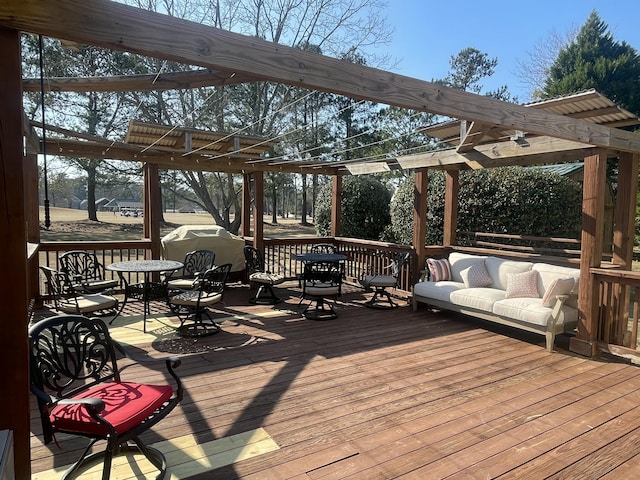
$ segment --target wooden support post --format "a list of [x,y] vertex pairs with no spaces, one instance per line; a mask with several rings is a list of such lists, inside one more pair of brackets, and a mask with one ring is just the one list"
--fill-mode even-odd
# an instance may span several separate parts
[[[633,249],[635,229],[636,197],[638,182],[638,156],[630,153],[621,153],[619,159],[618,187],[616,199],[613,238],[613,253],[612,262],[625,270],[632,270]],[[616,336],[615,343],[621,345],[630,346],[630,339],[627,339],[627,327],[629,307],[630,288],[616,285],[613,293],[617,307],[615,318],[616,325],[615,332]]]
[[578,324],[576,337],[571,338],[569,347],[572,352],[591,357],[597,355],[597,336],[599,317],[599,286],[590,273],[590,269],[601,266],[604,224],[604,211],[606,180],[606,151],[602,149],[592,149],[591,154],[584,159],[582,239],[578,309]]
[[251,236],[251,174],[245,173],[243,175],[241,214],[242,215],[241,222],[241,226],[240,230],[243,237]]
[[341,216],[342,206],[341,202],[342,196],[342,176],[338,175],[332,176],[332,195],[331,218],[331,236],[335,238],[341,235]]
[[2,64],[0,71],[0,156],[0,231],[4,247],[0,250],[0,284],[4,299],[2,313],[2,333],[0,337],[0,350],[3,354],[3,370],[5,374],[0,405],[0,429],[9,429],[13,431],[14,447],[15,479],[30,479],[30,406],[28,344],[26,332],[28,328],[28,297],[26,244],[27,240],[25,204],[23,150],[23,135],[20,32],[0,28],[0,57]]
[[443,246],[450,246],[455,245],[457,240],[456,236],[458,212],[459,180],[459,170],[445,170],[445,195],[444,218],[443,241]]
[[253,174],[254,184],[254,210],[253,208],[254,223],[253,234],[254,242],[253,246],[264,254],[264,224],[263,220],[264,212],[264,181],[263,172],[256,172]]
[[420,276],[420,271],[424,266],[426,258],[426,231],[427,207],[428,177],[428,169],[420,169],[415,172],[414,200],[413,217],[414,230],[413,235],[413,243],[416,253],[415,264],[413,270],[413,276],[412,283],[416,283]]
[[144,168],[144,219],[143,223],[144,227],[144,238],[151,239],[151,259],[159,259],[161,255],[160,228],[161,207],[159,173],[159,169],[157,164],[153,164],[145,163]]

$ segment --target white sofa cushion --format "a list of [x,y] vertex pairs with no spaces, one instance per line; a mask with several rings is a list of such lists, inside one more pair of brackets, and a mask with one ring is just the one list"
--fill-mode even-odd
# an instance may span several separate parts
[[[512,298],[496,301],[493,306],[493,313],[505,317],[528,323],[542,326],[546,326],[551,318],[552,308],[542,306],[542,298]],[[565,323],[569,324],[577,321],[577,310],[572,308],[563,307],[557,324]]]
[[476,309],[491,313],[493,310],[493,306],[496,301],[504,299],[505,292],[502,290],[492,288],[482,287],[480,288],[465,288],[451,292],[450,297],[451,303],[457,305]]
[[538,290],[543,293],[547,291],[552,282],[558,278],[562,278],[573,277],[575,281],[575,284],[573,288],[573,293],[577,293],[580,275],[580,270],[577,268],[564,267],[542,263],[535,263],[531,269],[538,271],[539,274],[538,279]]
[[485,265],[489,274],[493,281],[493,287],[504,290],[507,290],[507,274],[512,273],[522,273],[531,270],[534,263],[521,261],[507,260],[490,256],[485,259]]
[[451,280],[455,282],[463,283],[463,280],[461,276],[461,271],[477,263],[483,263],[487,256],[482,256],[462,253],[460,252],[451,252],[449,256],[449,262],[451,266]]
[[450,302],[450,297],[451,293],[460,289],[464,289],[465,287],[464,283],[460,282],[446,281],[441,281],[439,282],[420,282],[414,285],[414,295],[419,297],[430,298],[436,300],[447,302]]

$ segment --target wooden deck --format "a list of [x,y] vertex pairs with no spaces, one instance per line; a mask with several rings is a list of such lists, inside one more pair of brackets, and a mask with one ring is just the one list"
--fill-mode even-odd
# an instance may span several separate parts
[[[585,359],[566,352],[567,336],[560,336],[555,353],[545,352],[544,338],[466,318],[402,306],[392,311],[371,310],[359,304],[367,297],[359,290],[346,291],[339,303],[339,318],[320,323],[301,318],[295,283],[278,289],[285,301],[273,307],[247,305],[252,292],[245,286],[231,286],[225,301],[223,332],[202,340],[178,339],[173,332],[176,317],[167,317],[163,304],[155,304],[144,336],[138,314],[114,321],[113,336],[155,356],[178,353],[183,358],[179,372],[186,385],[186,396],[180,407],[143,438],[150,444],[173,444],[176,451],[191,460],[191,469],[174,471],[174,478],[207,479],[380,479],[505,478],[612,479],[637,478],[640,471],[640,368],[608,358]],[[33,409],[32,466],[33,474],[72,463],[85,441],[60,435],[58,439],[63,450],[42,444],[37,416]],[[148,381],[159,379],[158,375],[135,366],[124,371],[127,379],[141,372]],[[225,440],[228,445],[240,441],[242,448],[217,455]],[[192,452],[200,445],[203,452],[199,461]],[[252,446],[239,439],[260,437]],[[140,313],[134,303],[128,314]]]

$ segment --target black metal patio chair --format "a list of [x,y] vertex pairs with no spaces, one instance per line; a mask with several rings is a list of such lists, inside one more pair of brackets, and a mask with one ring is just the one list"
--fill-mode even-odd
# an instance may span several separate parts
[[284,277],[278,274],[274,274],[266,270],[264,260],[260,251],[250,246],[245,246],[244,249],[245,262],[248,276],[250,282],[258,284],[258,289],[254,297],[248,301],[253,304],[275,304],[281,301],[274,291],[272,287],[284,282]]
[[[111,338],[107,325],[100,319],[74,315],[61,315],[40,320],[29,329],[31,391],[36,396],[46,445],[54,440],[57,432],[89,438],[90,442],[77,462],[72,465],[62,477],[63,479],[80,477],[87,466],[102,458],[104,462],[102,480],[109,480],[113,457],[128,450],[141,453],[160,471],[155,479],[163,479],[168,465],[162,452],[141,443],[139,436],[164,418],[176,407],[183,397],[183,387],[174,370],[181,364],[177,357],[139,359],[130,356],[123,347]],[[119,369],[116,359],[118,355],[124,355],[138,362],[162,362],[173,379],[172,384],[151,384],[121,381],[120,372],[132,364]],[[104,451],[94,451],[93,447],[100,441],[107,442]]]
[[181,269],[170,272],[165,276],[165,281],[170,295],[172,291],[189,289],[194,288],[197,277],[215,266],[215,254],[212,250],[203,249],[187,252],[183,261],[184,266]]
[[113,289],[119,287],[119,280],[106,278],[104,265],[98,259],[95,253],[82,250],[70,250],[61,255],[59,259],[61,271],[67,274],[71,282],[72,287],[79,293],[102,293]]
[[301,302],[305,299],[311,299],[302,313],[305,318],[316,320],[328,320],[336,318],[338,316],[333,305],[329,304],[326,300],[333,299],[334,306],[337,299],[341,294],[342,279],[344,274],[342,264],[336,261],[319,261],[305,263],[303,277],[303,288]]
[[223,297],[228,277],[233,264],[227,263],[210,269],[198,276],[194,283],[194,287],[171,296],[169,302],[173,309],[179,316],[181,323],[177,329],[177,333],[184,336],[204,336],[218,333],[221,329],[220,325],[216,323],[210,313],[210,307],[223,301]]
[[45,266],[40,266],[40,270],[44,273],[47,290],[53,302],[53,306],[55,310],[61,313],[85,315],[90,314],[111,315],[116,313],[119,301],[111,295],[95,293],[81,293],[77,292],[67,274]]
[[396,289],[400,273],[404,265],[408,263],[410,258],[409,252],[401,252],[396,254],[392,261],[388,262],[380,268],[378,273],[367,274],[359,281],[365,289],[373,289],[374,293],[371,299],[364,303],[366,307],[383,309],[388,308],[396,308],[398,305],[394,302],[388,289]]

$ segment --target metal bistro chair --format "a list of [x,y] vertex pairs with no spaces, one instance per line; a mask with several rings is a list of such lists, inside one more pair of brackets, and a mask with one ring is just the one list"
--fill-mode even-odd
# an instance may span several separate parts
[[105,275],[105,268],[94,253],[82,250],[68,251],[61,255],[59,259],[61,271],[67,274],[74,289],[80,293],[101,293],[115,288],[119,286],[119,280],[115,279],[107,279]]
[[248,301],[253,304],[275,304],[281,301],[274,291],[273,286],[284,282],[284,276],[271,273],[265,270],[265,265],[261,252],[250,246],[245,246],[244,249],[245,260],[248,277],[250,282],[258,284],[259,286],[255,296]]
[[[321,243],[317,244],[313,244],[310,249],[310,253],[325,254],[333,254],[337,253],[337,248],[335,245],[328,243]],[[298,287],[302,288],[302,281],[304,276],[304,272],[296,275],[298,282]]]
[[[227,263],[208,270],[202,274],[196,279],[194,288],[180,292],[169,299],[170,304],[177,313],[181,321],[180,325],[177,329],[177,333],[183,336],[204,336],[218,333],[221,329],[220,325],[214,321],[209,312],[209,306],[222,302],[228,276],[233,264]],[[191,319],[191,323],[184,323]],[[205,322],[204,316],[209,319]]]
[[[396,289],[399,275],[403,266],[408,263],[410,257],[409,253],[405,252],[396,254],[393,260],[382,267],[380,273],[365,275],[360,281],[365,289],[374,289],[374,294],[371,299],[364,303],[364,305],[371,308],[386,309],[395,308],[398,306],[392,299],[388,289]],[[382,300],[378,297],[384,297]]]
[[307,298],[311,298],[310,302],[302,313],[305,318],[315,320],[327,320],[334,319],[338,316],[333,306],[327,303],[325,299],[332,298],[335,304],[336,300],[341,294],[341,289],[343,274],[342,263],[333,261],[319,261],[305,263],[303,278],[303,290],[302,299]]
[[40,269],[45,275],[48,292],[51,296],[53,301],[53,305],[56,311],[68,314],[101,314],[108,315],[115,314],[118,305],[118,301],[114,296],[103,294],[83,294],[79,293],[74,289],[70,280],[66,273],[44,266],[40,266]]
[[210,250],[202,249],[186,253],[183,263],[183,268],[166,274],[165,280],[170,296],[173,291],[177,291],[193,288],[194,282],[197,276],[214,267],[215,261],[215,253]]
[[[36,323],[29,330],[31,390],[37,399],[43,430],[45,444],[51,443],[57,432],[89,438],[90,442],[77,462],[70,467],[62,478],[76,478],[95,460],[103,458],[102,480],[110,479],[112,458],[121,452],[131,450],[144,454],[159,471],[157,479],[165,477],[167,465],[164,455],[159,451],[142,443],[139,436],[168,415],[183,398],[183,388],[180,380],[174,371],[180,364],[178,357],[133,359],[110,335],[107,325],[100,319],[74,315],[63,315],[47,318]],[[121,381],[120,372],[132,364],[119,369],[116,359],[117,355],[124,355],[138,362],[163,362],[175,385],[164,384],[156,385]],[[105,451],[91,453],[95,443],[106,441]]]
[[313,253],[334,254],[337,253],[337,248],[335,245],[327,243],[322,243],[318,244],[313,244],[310,250]]

